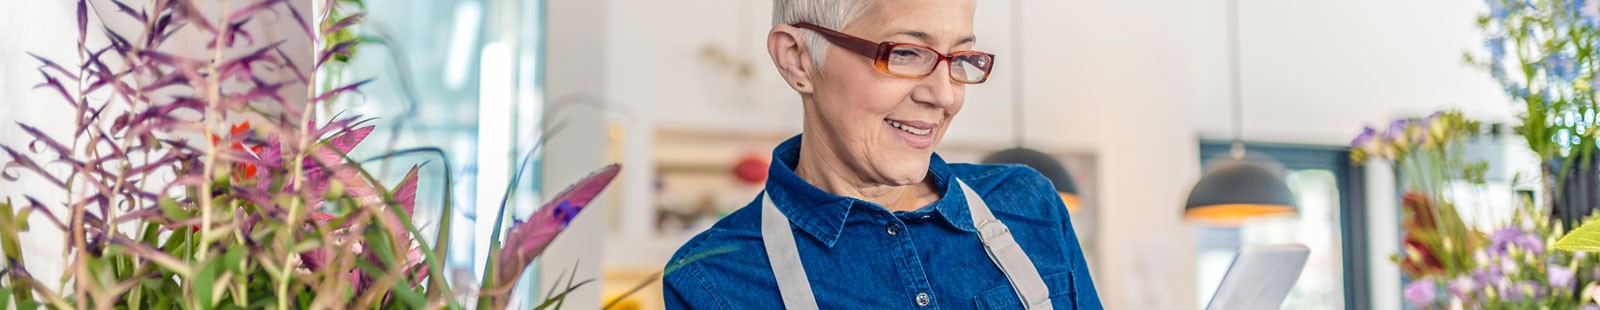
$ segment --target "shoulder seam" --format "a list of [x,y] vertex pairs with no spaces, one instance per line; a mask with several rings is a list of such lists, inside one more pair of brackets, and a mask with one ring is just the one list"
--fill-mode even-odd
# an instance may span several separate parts
[[[987,164],[983,165],[972,165],[975,166],[993,166],[997,168],[982,171],[982,173],[971,177],[971,180],[986,179],[1002,173],[1003,172],[1010,172],[1019,169],[1020,165],[1006,164]],[[994,190],[997,186],[990,186],[981,190],[977,187],[972,190],[979,191],[978,194],[986,194]]]

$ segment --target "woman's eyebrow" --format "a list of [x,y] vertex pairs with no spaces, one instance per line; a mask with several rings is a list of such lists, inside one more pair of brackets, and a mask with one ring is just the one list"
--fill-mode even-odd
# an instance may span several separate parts
[[[913,30],[899,30],[894,33],[898,35],[905,35],[914,37],[925,42],[933,43],[934,41],[933,36],[925,32]],[[957,41],[954,45],[958,45],[975,42],[977,37],[970,35]]]

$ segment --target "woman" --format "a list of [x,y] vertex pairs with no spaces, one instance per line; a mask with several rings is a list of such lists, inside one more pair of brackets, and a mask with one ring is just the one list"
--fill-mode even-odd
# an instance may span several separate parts
[[[663,280],[668,309],[763,309],[1026,308],[1097,309],[1101,306],[1064,205],[1048,181],[1035,171],[1021,166],[947,164],[933,151],[963,104],[965,85],[983,83],[992,68],[993,55],[971,50],[976,41],[973,32],[975,0],[774,0],[774,23],[766,42],[778,72],[801,97],[804,107],[803,133],[775,148],[764,193],[684,245],[672,260],[679,267]],[[697,255],[723,249],[734,251],[715,255]]]

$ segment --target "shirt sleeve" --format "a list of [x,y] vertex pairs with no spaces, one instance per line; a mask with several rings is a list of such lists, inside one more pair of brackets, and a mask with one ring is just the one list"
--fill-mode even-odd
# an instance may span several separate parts
[[665,305],[665,309],[697,309],[689,303],[690,299],[686,297],[683,291],[678,284],[679,281],[674,281],[670,278],[663,280],[663,296]]
[[[1070,214],[1064,207],[1057,210],[1060,225],[1067,237],[1062,239],[1065,244],[1066,253],[1071,262],[1076,305],[1078,309],[1101,309],[1102,306],[1083,252],[1081,244],[1072,224]],[[1046,195],[1054,205],[1065,206],[1064,202],[1059,195]]]
[[692,267],[687,266],[663,277],[663,299],[666,309],[670,310],[689,309],[730,309],[713,294],[705,283],[701,283],[696,270]]

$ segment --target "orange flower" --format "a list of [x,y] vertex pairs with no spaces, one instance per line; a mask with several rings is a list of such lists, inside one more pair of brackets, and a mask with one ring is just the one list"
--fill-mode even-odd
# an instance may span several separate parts
[[[244,163],[235,164],[233,178],[234,182],[240,182],[244,180],[254,179],[258,172],[258,166],[254,164]],[[242,141],[239,141],[230,146],[231,150],[259,158],[259,154],[264,148],[258,145],[248,146]],[[252,128],[248,120],[231,126],[229,136],[232,137],[246,133]],[[213,135],[208,134],[208,138],[213,145],[218,144],[220,139]]]

